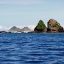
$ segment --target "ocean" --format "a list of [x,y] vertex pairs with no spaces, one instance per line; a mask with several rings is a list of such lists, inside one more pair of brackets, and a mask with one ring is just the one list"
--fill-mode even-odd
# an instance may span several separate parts
[[1,33],[0,36],[0,64],[64,64],[64,33]]

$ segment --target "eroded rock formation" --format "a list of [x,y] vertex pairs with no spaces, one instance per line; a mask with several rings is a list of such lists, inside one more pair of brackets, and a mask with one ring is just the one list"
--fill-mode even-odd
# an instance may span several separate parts
[[63,32],[63,28],[56,20],[52,19],[50,19],[47,24],[47,32]]

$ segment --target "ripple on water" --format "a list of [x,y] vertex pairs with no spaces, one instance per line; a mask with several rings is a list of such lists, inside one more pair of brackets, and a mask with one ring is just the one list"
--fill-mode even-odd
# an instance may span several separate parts
[[35,34],[28,33],[26,34],[24,33],[19,34],[15,33],[17,34],[10,33],[12,34],[5,33],[7,34],[0,34],[0,64],[64,64],[64,34],[58,34],[60,33],[56,34],[48,34],[50,33],[46,34],[48,33],[42,34],[33,33]]

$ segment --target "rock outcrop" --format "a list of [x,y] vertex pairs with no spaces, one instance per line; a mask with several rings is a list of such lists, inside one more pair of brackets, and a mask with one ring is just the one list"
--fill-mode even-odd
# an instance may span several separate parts
[[34,30],[34,32],[46,32],[46,27],[43,21],[41,20],[40,20]]
[[47,28],[46,26],[42,20],[39,21],[37,25],[34,29],[34,31],[31,30],[30,28],[26,27],[25,27],[21,29],[15,26],[14,26],[8,30],[10,31],[8,32],[14,32],[12,33],[20,32],[34,32],[38,33],[47,32],[51,32],[49,33],[54,32],[64,32],[64,28],[59,24],[61,23],[59,23],[55,20],[54,19],[50,19],[47,23]]
[[52,19],[50,19],[47,24],[47,32],[63,32],[63,28],[56,20]]

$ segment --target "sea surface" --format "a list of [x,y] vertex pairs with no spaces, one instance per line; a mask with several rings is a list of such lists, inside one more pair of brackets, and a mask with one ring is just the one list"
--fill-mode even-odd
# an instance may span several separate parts
[[52,34],[48,33],[1,33],[0,36],[0,64],[64,64],[64,33],[50,33]]

